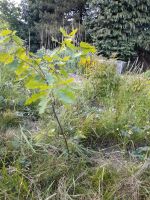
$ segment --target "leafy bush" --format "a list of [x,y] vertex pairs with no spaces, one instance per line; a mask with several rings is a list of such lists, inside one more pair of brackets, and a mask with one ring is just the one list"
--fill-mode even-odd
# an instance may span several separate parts
[[8,66],[0,64],[0,111],[3,112],[10,110],[13,112],[18,112],[18,115],[22,115],[26,117],[27,116],[34,119],[38,118],[37,105],[35,104],[29,106],[25,106],[25,103],[26,99],[29,95],[30,94],[28,90],[26,90],[22,82],[17,80],[16,81],[14,70]]
[[24,88],[20,81],[15,81],[15,75],[14,71],[7,66],[3,64],[0,64],[0,110],[10,109],[14,110],[20,107],[20,108],[23,107],[23,104],[25,100],[25,97],[27,93]]
[[115,94],[118,90],[119,85],[120,81],[120,77],[119,76],[116,72],[116,68],[112,61],[101,61],[96,58],[93,62],[92,66],[87,70],[87,73],[89,77],[88,80],[92,86],[93,88],[94,97],[97,99],[104,99],[104,101],[107,101],[107,98],[109,98],[115,95]]
[[[149,129],[150,122],[149,119],[149,112],[150,102],[149,89],[148,79],[143,77],[143,75],[126,75],[118,77],[113,67],[112,69],[102,64],[102,71],[92,71],[90,75],[87,80],[83,80],[82,88],[78,102],[77,107],[78,108],[77,115],[73,116],[74,121],[75,119],[74,128],[75,126],[74,132],[80,132],[80,135],[87,137],[86,141],[88,146],[93,143],[93,147],[104,146],[109,146],[113,144],[123,143],[126,144],[130,143],[130,145],[134,143],[137,147],[141,145],[149,145],[150,138]],[[99,69],[101,69],[101,65],[99,65]],[[94,77],[97,75],[97,78]]]

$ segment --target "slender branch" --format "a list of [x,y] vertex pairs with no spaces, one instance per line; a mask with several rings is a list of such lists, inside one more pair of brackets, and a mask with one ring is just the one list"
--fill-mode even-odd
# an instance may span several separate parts
[[52,105],[53,112],[55,117],[60,129],[62,136],[63,136],[66,147],[68,154],[69,156],[70,153],[68,144],[66,136],[66,134],[65,134],[61,124],[57,115],[55,108],[55,102],[53,102]]
[[[34,66],[34,65],[27,61],[17,56],[15,57],[27,64],[31,66],[29,67],[31,67],[39,74],[41,72],[37,70]],[[41,73],[41,75],[42,75],[42,74]]]
[[[55,98],[52,103],[52,107],[54,115],[55,118],[58,124],[62,135],[64,139],[65,145],[68,153],[68,157],[70,153],[68,143],[67,141],[66,134],[65,134],[59,119],[56,112],[55,107]],[[42,74],[43,74],[45,80],[47,84],[48,85],[49,85],[46,79],[45,75],[42,69],[40,65],[39,68],[41,71],[42,72],[43,72]]]

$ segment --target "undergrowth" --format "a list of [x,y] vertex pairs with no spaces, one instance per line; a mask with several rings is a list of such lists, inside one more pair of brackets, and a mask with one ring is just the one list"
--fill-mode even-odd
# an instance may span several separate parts
[[[150,172],[149,168],[150,124],[150,93],[149,78],[145,74],[135,75],[117,75],[114,67],[112,63],[102,63],[98,60],[90,71],[86,70],[86,74],[80,76],[80,81],[75,83],[77,96],[75,104],[70,106],[61,105],[61,102],[56,102],[56,111],[67,137],[70,153],[69,159],[63,142],[61,137],[59,128],[54,118],[51,106],[47,107],[46,114],[37,117],[36,108],[25,108],[23,103],[19,106],[19,101],[24,102],[29,91],[22,92],[23,88],[20,83],[16,82],[8,76],[1,78],[0,96],[3,101],[0,101],[1,110],[0,127],[0,186],[0,199],[13,200],[23,200],[27,199],[44,200],[69,200],[73,199],[82,200],[131,200],[150,200]],[[13,87],[6,87],[7,81],[13,83]],[[6,102],[13,100],[13,106]]]

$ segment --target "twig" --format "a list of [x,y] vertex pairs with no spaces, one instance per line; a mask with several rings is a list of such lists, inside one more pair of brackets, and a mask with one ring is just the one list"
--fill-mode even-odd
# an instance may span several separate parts
[[52,105],[53,112],[55,117],[60,129],[62,136],[63,136],[66,147],[68,154],[69,156],[70,153],[68,145],[67,139],[61,124],[57,115],[55,108],[55,102],[53,102]]

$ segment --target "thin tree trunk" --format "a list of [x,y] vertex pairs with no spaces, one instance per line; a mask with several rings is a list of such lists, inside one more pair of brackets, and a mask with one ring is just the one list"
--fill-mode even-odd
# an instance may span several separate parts
[[28,34],[29,32],[29,47],[28,48],[30,52],[31,46],[31,37],[30,28]]
[[52,107],[54,115],[55,118],[59,126],[60,130],[61,133],[64,139],[65,145],[68,153],[68,157],[70,153],[68,144],[66,136],[66,134],[65,134],[61,124],[58,117],[56,113],[55,107],[55,103],[56,102],[52,103]]

